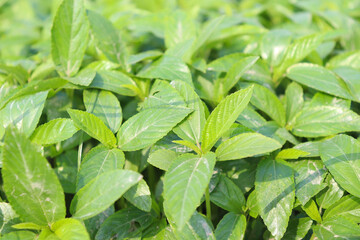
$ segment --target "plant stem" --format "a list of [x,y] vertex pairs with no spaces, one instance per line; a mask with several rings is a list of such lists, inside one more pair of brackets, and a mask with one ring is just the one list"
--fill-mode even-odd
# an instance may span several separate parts
[[77,165],[77,169],[79,173],[81,161],[82,156],[83,140],[83,132],[81,132],[80,141],[80,143],[78,149],[78,154]]
[[206,213],[207,217],[211,222],[211,205],[210,198],[209,187],[207,187],[206,190],[205,194],[206,208]]

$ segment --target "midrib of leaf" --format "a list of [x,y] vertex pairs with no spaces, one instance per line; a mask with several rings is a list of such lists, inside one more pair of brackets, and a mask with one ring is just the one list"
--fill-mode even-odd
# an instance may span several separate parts
[[109,155],[110,151],[109,150],[103,160],[101,165],[97,172],[96,176],[94,178],[98,176],[102,169]]
[[231,226],[231,231],[229,237],[232,236],[233,236],[233,230],[240,216],[237,214],[236,213],[236,217]]

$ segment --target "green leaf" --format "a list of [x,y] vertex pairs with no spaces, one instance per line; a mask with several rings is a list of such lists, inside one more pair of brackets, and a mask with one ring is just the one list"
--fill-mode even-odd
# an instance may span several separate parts
[[67,219],[62,219],[56,222],[51,226],[51,230],[56,237],[61,240],[66,240],[70,239],[75,240],[90,240],[89,234],[88,233],[84,225],[78,220],[70,218],[65,218]]
[[42,125],[35,129],[34,133],[31,136],[31,140],[35,143],[41,145],[47,145],[57,143],[65,140],[73,136],[78,130],[78,128],[76,127],[71,119],[54,119]]
[[188,115],[173,131],[180,137],[185,140],[191,141],[196,144],[200,144],[201,133],[204,127],[206,119],[205,118],[205,112],[203,104],[199,97],[191,86],[183,82],[179,81],[173,81],[172,84],[174,88],[178,91],[185,101],[188,108],[193,109],[193,112]]
[[219,181],[214,190],[211,192],[210,199],[214,204],[230,212],[238,213],[242,213],[244,211],[245,207],[245,200],[244,196],[242,192],[237,185],[224,175],[220,175]]
[[125,69],[125,63],[126,55],[124,49],[124,45],[117,33],[117,31],[110,21],[94,11],[88,10],[87,13],[92,33],[96,41],[97,46],[104,54],[110,61],[121,64]]
[[318,209],[316,204],[314,200],[310,199],[306,204],[301,206],[301,207],[306,213],[310,218],[320,223],[322,222],[322,218],[321,217]]
[[319,46],[323,39],[323,34],[312,34],[314,35],[309,35],[295,40],[287,49],[284,56],[281,61],[280,65],[279,65],[275,67],[273,77],[274,81],[277,81],[282,75],[286,70],[288,67],[302,60],[303,59],[314,50],[315,50],[315,48]]
[[157,107],[151,108],[146,109],[135,115],[126,121],[121,127],[117,135],[118,141],[118,147],[125,151],[133,151],[141,149],[147,147],[151,145],[166,135],[174,127],[189,114],[192,110],[185,108],[181,108],[169,106],[165,106],[161,107]]
[[282,127],[284,127],[286,122],[286,113],[284,107],[281,102],[273,92],[272,92],[268,89],[262,86],[255,84],[254,89],[253,96],[252,94],[251,102],[255,107],[264,112],[274,120]]
[[338,201],[343,196],[344,192],[344,191],[334,179],[329,173],[324,181],[329,185],[316,196],[316,200],[319,206],[320,211],[322,208],[326,209],[328,208]]
[[295,195],[302,205],[304,205],[315,195],[328,185],[322,182],[323,181],[327,172],[324,166],[321,161],[317,160],[303,160],[292,163],[292,167],[294,168],[295,172],[295,184],[296,191]]
[[146,182],[142,178],[137,184],[133,186],[124,194],[124,198],[127,200],[136,207],[143,211],[148,212],[150,212],[152,203],[151,195],[149,187]]
[[283,239],[292,240],[302,240],[306,235],[310,229],[312,225],[313,221],[309,218],[307,217],[305,218],[298,218],[290,219],[287,230],[283,238]]
[[108,70],[99,70],[96,75],[89,87],[94,88],[102,89],[106,90],[111,91],[118,94],[128,96],[133,96],[137,95],[137,92],[133,90],[137,88],[136,83],[128,76],[123,73],[118,71]]
[[321,66],[307,63],[299,63],[289,68],[287,72],[287,77],[299,83],[304,85],[329,94],[347,99],[356,100],[351,94],[346,84],[343,80],[339,78],[331,71]]
[[201,157],[191,154],[184,154],[177,158],[171,165],[168,171],[166,172],[164,180],[164,208],[166,216],[171,222],[175,222],[177,228],[182,229],[193,214],[196,209],[200,204],[201,199],[210,180],[216,160],[215,158],[215,154],[211,153],[207,153]]
[[332,70],[346,83],[347,87],[347,88],[355,101],[360,102],[360,85],[357,80],[359,79],[360,75],[360,71],[356,69],[349,67],[339,67]]
[[88,218],[92,217],[100,213],[106,209],[118,199],[131,187],[141,180],[142,176],[138,173],[128,170],[122,170],[118,169],[118,170],[109,171],[102,174],[93,179],[76,193],[71,203],[70,212],[74,215],[71,217],[78,219],[84,220]]
[[222,94],[225,95],[234,87],[244,73],[252,67],[256,62],[259,58],[258,56],[249,56],[251,57],[246,57],[234,63],[229,70],[226,75],[224,79],[221,83],[222,87]]
[[16,231],[3,235],[0,239],[3,240],[35,240],[37,239],[37,235],[33,232],[29,231]]
[[301,109],[302,109],[304,100],[303,97],[303,91],[302,87],[298,84],[294,82],[290,84],[289,84],[285,92],[285,97],[286,103],[285,101],[286,116],[287,122],[291,121]]
[[76,74],[80,67],[82,62],[87,45],[89,27],[83,2],[82,0],[64,0],[59,7],[56,14],[51,31],[51,45],[52,43],[51,52],[53,61],[60,73],[70,77]]
[[334,106],[317,106],[315,107],[311,107],[305,108],[300,112],[299,112],[294,121],[292,128],[292,133],[297,136],[304,137],[321,137],[335,134],[344,132],[355,131],[360,131],[360,116],[354,112],[350,110]]
[[129,207],[116,212],[106,219],[100,228],[96,235],[95,240],[107,240],[112,238],[116,236],[119,239],[129,238],[136,237],[140,237],[143,230],[150,226],[155,219],[153,212],[148,213],[140,210],[134,207]]
[[293,147],[295,148],[292,149],[302,150],[300,151],[306,152],[308,153],[307,157],[318,157],[320,156],[319,149],[321,142],[322,141],[317,141],[313,142],[309,141],[310,142],[304,142],[299,144]]
[[122,110],[119,102],[115,95],[110,92],[106,91],[90,90],[86,90],[83,94],[84,105],[85,105],[87,112],[91,113],[101,119],[105,124],[113,133],[117,132],[120,127],[122,119]]
[[246,206],[249,211],[249,215],[254,218],[257,218],[259,214],[259,207],[257,203],[256,195],[256,191],[254,189],[249,195],[247,199]]
[[211,224],[208,220],[207,218],[197,212],[194,212],[194,213],[190,219],[181,230],[174,228],[174,233],[178,240],[179,239],[194,239],[211,240],[215,240],[215,236],[213,232],[213,228]]
[[109,149],[103,145],[99,145],[99,146],[92,148],[85,156],[81,163],[79,171],[77,175],[76,187],[77,191],[78,191],[92,180],[103,173],[118,169],[122,169],[124,165],[125,161],[125,157],[123,152],[117,148]]
[[95,237],[98,231],[103,223],[110,215],[114,214],[115,210],[114,206],[113,205],[101,213],[91,218],[85,220],[84,223],[89,234],[91,239],[95,239]]
[[332,58],[327,62],[326,67],[332,69],[343,66],[351,67],[359,69],[359,65],[360,63],[359,59],[360,55],[360,51],[358,50],[356,51],[344,51],[343,53],[339,54]]
[[62,154],[56,158],[56,168],[54,168],[54,170],[57,175],[65,193],[68,193],[75,194],[76,190],[76,181],[78,170],[78,165],[77,161],[78,157],[78,152],[74,150],[68,150],[70,151],[66,151]]
[[73,109],[69,109],[68,112],[71,118],[74,122],[76,127],[80,128],[82,130],[92,137],[96,139],[102,143],[106,146],[110,147],[116,147],[116,139],[114,135],[111,131],[104,123],[101,119],[90,113],[78,110]]
[[152,63],[148,68],[144,69],[138,73],[137,77],[148,78],[158,78],[166,80],[180,80],[185,82],[192,86],[193,85],[190,71],[186,64],[181,61],[182,60],[177,57],[165,55],[159,59]]
[[47,161],[38,150],[24,135],[19,133],[15,128],[7,128],[3,153],[3,163],[2,174],[4,182],[4,190],[11,205],[24,221],[31,222],[36,224],[45,226],[65,217],[65,198],[59,181]]
[[335,204],[334,204],[324,212],[323,218],[326,220],[333,218],[338,218],[336,217],[342,216],[354,222],[359,223],[360,221],[360,199],[356,197],[349,195],[347,195],[341,199]]
[[216,150],[216,155],[218,160],[221,161],[239,159],[249,157],[256,155],[268,153],[280,148],[281,148],[281,144],[274,140],[270,138],[257,133],[243,133],[231,138],[220,144],[220,145]]
[[279,152],[276,157],[276,159],[297,159],[301,157],[304,157],[309,155],[309,153],[304,151],[293,148],[294,149],[284,149]]
[[360,197],[360,143],[355,139],[349,136],[345,135],[338,135],[333,138],[323,142],[320,147],[320,156],[326,167],[330,172],[336,181],[340,186],[351,194],[355,196]]
[[356,224],[349,220],[343,217],[338,217],[322,222],[322,224],[320,225],[313,226],[314,234],[319,240],[340,239],[352,239],[354,240],[359,238],[360,234],[360,227]]
[[216,229],[215,232],[216,239],[229,240],[241,240],[244,238],[246,227],[246,218],[245,216],[241,214],[237,214],[230,212],[224,216],[218,224]]
[[29,95],[23,96],[15,99],[7,103],[7,104],[0,112],[0,138],[2,138],[6,127],[10,125],[16,126],[18,129],[28,137],[33,133],[39,120],[44,107],[45,101],[49,92],[45,91]]
[[347,100],[342,98],[332,96],[324,93],[318,92],[316,93],[315,93],[309,104],[307,106],[311,107],[320,106],[327,106],[325,105],[335,106],[343,108],[350,109],[351,105],[351,100]]
[[13,230],[12,226],[20,222],[20,218],[19,217],[9,203],[4,202],[0,202],[0,231],[1,235],[3,235],[9,232],[13,231]]
[[285,29],[274,29],[264,34],[260,43],[261,54],[262,58],[267,60],[267,61],[271,66],[275,66],[279,65],[284,55],[291,40],[291,32]]
[[149,158],[147,160],[148,163],[162,170],[167,171],[171,165],[173,161],[178,157],[177,153],[171,150],[165,149],[159,149],[150,154]]
[[289,218],[291,214],[295,197],[295,188],[293,170],[282,160],[275,160],[268,158],[260,162],[257,168],[255,185],[256,197],[261,216],[268,229],[275,238],[276,239],[281,239],[285,232],[288,224]]
[[192,38],[195,37],[196,29],[194,24],[191,18],[187,15],[185,11],[179,11],[179,10],[173,12],[166,17],[165,23],[164,38],[166,47],[169,48],[173,47],[180,43]]
[[212,111],[205,124],[205,126],[202,132],[202,151],[206,153],[210,150],[216,142],[231,126],[245,108],[250,100],[253,90],[253,86],[245,89],[238,91],[228,96],[220,102],[218,106]]
[[77,73],[76,76],[70,77],[64,77],[66,80],[76,85],[87,86],[89,86],[95,77],[96,75],[96,71],[92,69],[88,68],[86,68]]

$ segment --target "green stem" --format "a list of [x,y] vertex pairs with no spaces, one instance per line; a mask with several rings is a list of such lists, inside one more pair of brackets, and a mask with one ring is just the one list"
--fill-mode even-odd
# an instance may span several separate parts
[[210,198],[209,187],[207,187],[206,190],[205,194],[206,208],[206,213],[207,217],[211,222],[211,205]]
[[77,169],[79,173],[81,161],[82,156],[83,140],[83,132],[81,132],[80,141],[80,143],[78,149],[78,154],[77,165]]

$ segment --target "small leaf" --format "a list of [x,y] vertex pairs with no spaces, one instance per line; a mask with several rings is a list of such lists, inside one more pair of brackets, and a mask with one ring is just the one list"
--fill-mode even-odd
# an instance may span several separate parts
[[71,203],[70,212],[74,215],[71,217],[78,219],[84,220],[88,218],[92,217],[100,213],[106,209],[118,199],[131,187],[141,180],[142,176],[138,173],[128,170],[114,170],[103,173],[92,180],[86,185],[77,192],[73,199]]
[[83,94],[84,104],[86,108],[87,112],[91,113],[101,119],[105,124],[113,133],[117,132],[120,127],[122,120],[122,110],[119,102],[115,95],[110,92],[106,91],[90,90],[85,90]]
[[171,150],[165,149],[160,149],[150,154],[150,155],[147,161],[147,162],[156,167],[162,170],[167,171],[171,165],[173,161],[177,158],[177,153]]
[[298,218],[290,219],[287,230],[283,238],[283,239],[292,240],[300,240],[304,238],[310,229],[312,225],[313,221],[309,218],[307,217],[305,218]]
[[301,86],[294,82],[290,84],[287,86],[285,94],[286,104],[286,114],[287,122],[291,121],[301,109],[302,109],[304,100],[303,97],[303,90]]
[[191,217],[196,209],[200,204],[201,199],[210,180],[215,163],[215,154],[209,153],[201,157],[191,154],[184,154],[177,158],[171,165],[168,171],[166,172],[164,180],[164,208],[166,216],[171,222],[175,222],[177,228],[182,229]]
[[213,191],[211,192],[210,199],[214,204],[230,212],[238,213],[242,213],[245,207],[245,200],[244,196],[242,192],[237,185],[228,178],[226,176],[220,175],[220,178],[218,183]]
[[150,212],[152,202],[151,195],[149,187],[146,182],[142,178],[137,184],[133,186],[124,194],[124,198],[127,200],[136,207],[143,211],[148,212]]
[[266,153],[271,152],[279,148],[281,148],[281,144],[274,140],[257,133],[243,133],[231,138],[220,144],[216,151],[217,159],[220,161],[239,159],[243,158]]
[[345,135],[338,135],[333,138],[323,142],[320,147],[320,152],[321,158],[324,163],[326,167],[330,172],[338,184],[344,189],[350,193],[355,196],[360,197],[360,143],[355,139],[349,136]]
[[15,128],[7,128],[3,153],[3,163],[2,174],[4,182],[4,190],[11,205],[24,221],[31,222],[40,225],[45,226],[65,217],[65,197],[61,185],[54,172],[47,161],[30,141],[24,135],[19,133]]
[[115,137],[109,128],[105,125],[103,121],[94,115],[90,113],[78,110],[73,109],[69,109],[68,112],[71,118],[74,122],[76,127],[80,128],[82,130],[92,137],[96,139],[102,143],[106,146],[111,147],[116,147],[116,139]]
[[94,69],[87,68],[82,70],[75,76],[71,77],[65,77],[63,78],[76,85],[85,86],[89,86],[95,77],[96,75],[96,71],[92,70]]
[[281,102],[273,92],[272,92],[268,89],[262,86],[256,84],[254,87],[254,91],[251,100],[251,104],[252,104],[257,108],[263,111],[264,112],[274,120],[282,127],[284,127],[286,122],[286,113],[284,107]]
[[118,169],[122,169],[124,165],[125,161],[125,157],[123,152],[117,148],[109,149],[103,145],[99,145],[99,146],[92,148],[85,156],[81,163],[79,173],[78,171],[77,178],[76,189],[78,191],[93,179],[102,174],[103,173]]
[[284,149],[279,152],[276,157],[276,159],[299,159],[297,158],[308,156],[310,153],[300,150],[294,148],[292,149]]
[[150,146],[163,137],[175,126],[191,112],[191,110],[186,108],[182,108],[172,107],[168,105],[168,106],[153,108],[146,109],[135,115],[126,121],[121,127],[117,135],[118,141],[118,147],[125,151],[133,151],[141,149]]
[[356,197],[349,195],[347,195],[340,200],[335,204],[334,204],[325,211],[323,216],[324,220],[327,220],[332,218],[336,218],[340,216],[342,216],[354,222],[359,223],[360,221],[360,199]]
[[94,11],[88,10],[87,13],[92,33],[96,41],[97,46],[105,55],[110,61],[121,64],[125,69],[125,63],[126,55],[124,49],[124,45],[117,33],[117,31],[110,21]]
[[52,45],[51,49],[52,59],[60,73],[70,77],[76,74],[81,65],[87,45],[88,40],[89,24],[87,20],[84,5],[82,0],[64,0],[59,7],[55,16],[51,32],[51,41]]
[[228,96],[220,102],[218,106],[213,110],[207,120],[204,128],[202,134],[202,151],[205,153],[209,151],[220,137],[227,131],[245,108],[250,100],[253,90],[253,86],[245,89],[238,91]]
[[224,216],[218,224],[216,229],[215,232],[216,239],[229,240],[241,240],[244,238],[246,227],[246,218],[245,216],[241,214],[237,214],[230,212]]
[[281,239],[285,232],[288,224],[289,218],[291,214],[295,197],[295,187],[293,174],[293,170],[282,160],[275,160],[268,158],[261,161],[257,167],[255,187],[257,203],[260,211],[260,215],[268,229],[275,238],[276,239]]
[[320,223],[322,222],[322,218],[321,217],[318,209],[316,204],[314,200],[310,199],[305,205],[301,206],[302,208],[310,218]]
[[71,119],[54,119],[40,126],[36,129],[35,130],[31,137],[32,142],[33,142],[40,145],[47,145],[57,143],[65,140],[73,136],[78,130],[78,128],[76,127]]
[[338,201],[343,196],[344,192],[344,191],[339,185],[333,178],[329,173],[324,181],[329,185],[316,196],[316,200],[319,206],[319,210],[328,208]]
[[69,239],[74,240],[90,240],[89,234],[88,233],[84,225],[78,220],[70,218],[65,218],[67,219],[62,219],[56,222],[51,226],[51,230],[56,237],[61,240],[65,240]]

